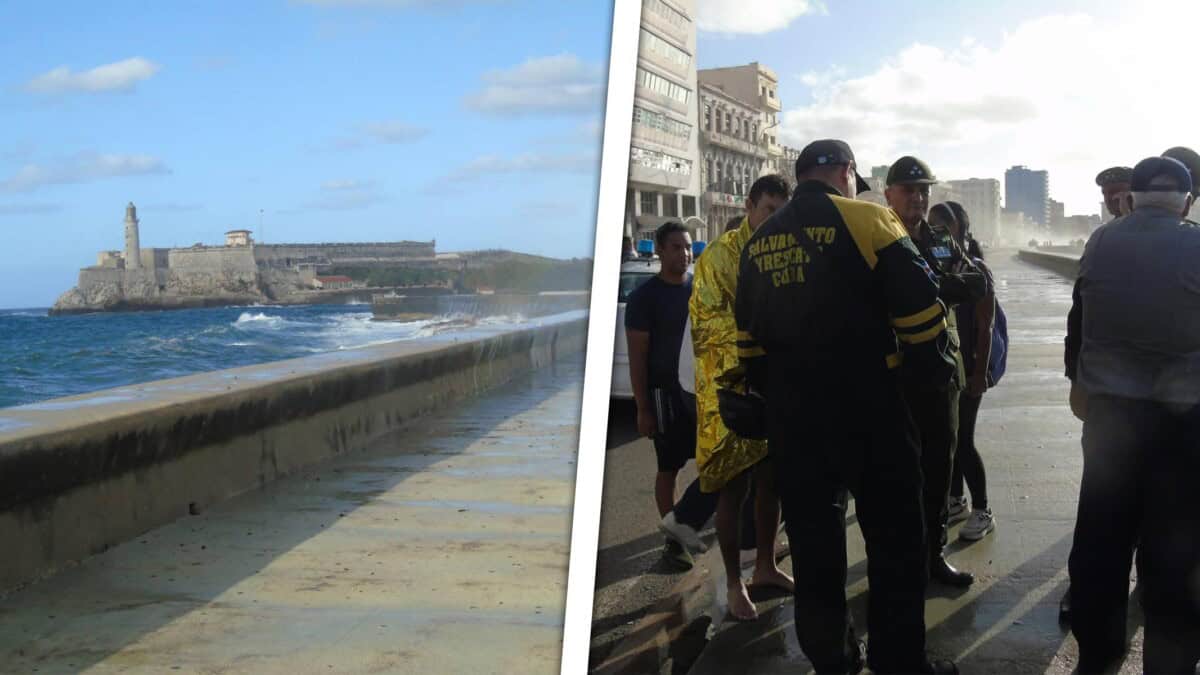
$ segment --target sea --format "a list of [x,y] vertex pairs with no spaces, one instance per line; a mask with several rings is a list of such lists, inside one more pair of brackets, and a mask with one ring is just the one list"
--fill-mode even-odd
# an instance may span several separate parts
[[[373,321],[369,303],[348,305],[248,306],[145,312],[105,313],[50,317],[45,308],[0,310],[0,408],[178,376],[268,362],[397,341],[416,339],[455,328],[451,317],[405,322]],[[484,322],[520,321],[522,317],[495,317]]]

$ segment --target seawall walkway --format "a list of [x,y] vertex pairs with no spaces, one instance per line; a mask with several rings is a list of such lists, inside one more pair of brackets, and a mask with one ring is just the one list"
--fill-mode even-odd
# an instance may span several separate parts
[[583,367],[579,350],[481,395],[431,413],[369,442],[364,450],[345,453],[141,535],[0,599],[0,671],[27,673],[169,673],[558,672]]

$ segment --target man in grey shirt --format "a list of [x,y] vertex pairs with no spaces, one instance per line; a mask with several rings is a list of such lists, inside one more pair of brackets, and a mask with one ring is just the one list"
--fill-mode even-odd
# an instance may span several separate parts
[[1153,157],[1138,163],[1131,178],[1133,212],[1101,227],[1089,239],[1082,258],[1068,329],[1066,363],[1073,390],[1073,409],[1083,420],[1084,469],[1069,568],[1073,602],[1072,630],[1080,646],[1080,673],[1100,672],[1122,660],[1127,645],[1126,618],[1132,553],[1140,533],[1145,631],[1144,672],[1193,673],[1200,656],[1200,492],[1193,486],[1200,475],[1200,228],[1183,219],[1192,203],[1189,169],[1173,158]]

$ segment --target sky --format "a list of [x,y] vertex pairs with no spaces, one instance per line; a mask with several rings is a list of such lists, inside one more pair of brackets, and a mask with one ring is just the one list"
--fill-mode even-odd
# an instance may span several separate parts
[[1064,202],[1066,215],[1099,213],[1100,194],[1093,180],[1101,169],[1116,165],[1129,166],[1178,144],[1200,150],[1200,63],[1194,45],[1200,30],[1200,2],[1159,0],[1120,3],[1076,0],[1006,0],[1002,2],[943,0],[909,3],[854,0],[697,0],[697,67],[708,68],[759,61],[777,72],[784,111],[780,122],[782,143],[798,148],[817,138],[838,137],[850,143],[861,167],[888,164],[909,153],[925,159],[940,179],[1003,178],[1004,170],[1016,164],[1049,171],[1051,198]]
[[245,228],[265,242],[436,240],[438,251],[502,248],[558,257],[591,257],[612,9],[611,0],[279,0],[192,3],[76,2],[0,3],[0,227],[8,254],[0,268],[0,307],[46,307],[75,283],[79,267],[95,264],[97,251],[123,248],[124,205],[137,204],[143,248],[221,244],[228,229]]

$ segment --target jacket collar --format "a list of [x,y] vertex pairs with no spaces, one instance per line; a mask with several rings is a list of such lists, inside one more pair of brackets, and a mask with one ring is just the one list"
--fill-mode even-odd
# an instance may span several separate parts
[[832,186],[822,181],[813,179],[800,182],[795,189],[795,194],[812,194],[823,193],[836,196],[843,196],[841,192]]

